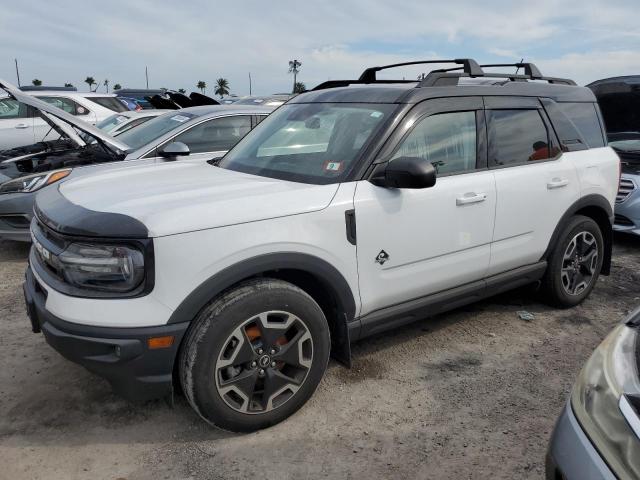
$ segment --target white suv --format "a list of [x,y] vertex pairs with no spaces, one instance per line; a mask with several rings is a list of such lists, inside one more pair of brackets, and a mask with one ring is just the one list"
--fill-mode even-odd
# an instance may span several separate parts
[[[219,163],[173,163],[116,170],[63,182],[38,194],[32,226],[33,245],[24,288],[32,327],[66,357],[107,378],[117,392],[133,400],[169,395],[178,384],[194,408],[205,420],[228,430],[249,431],[275,424],[295,412],[312,394],[324,374],[330,354],[348,366],[353,341],[538,280],[550,303],[563,308],[581,303],[610,266],[613,208],[619,177],[619,158],[604,143],[604,134],[592,91],[567,80],[543,77],[533,64],[519,64],[525,74],[487,74],[473,59],[451,60],[461,68],[433,71],[420,83],[376,80],[378,67],[365,71],[359,80],[327,82],[283,105],[238,143]],[[589,106],[591,114],[580,123],[594,128],[580,132],[568,114],[576,103]]]
[[[58,139],[59,135],[51,129],[47,122],[38,117],[36,110],[27,105],[7,96],[0,96],[0,151],[44,141]],[[52,105],[93,125],[116,113],[129,110],[113,94],[60,90],[36,90],[23,93],[34,96]]]

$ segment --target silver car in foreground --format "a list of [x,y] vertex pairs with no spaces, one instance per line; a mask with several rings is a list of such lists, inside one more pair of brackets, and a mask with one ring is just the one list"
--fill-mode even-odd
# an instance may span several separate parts
[[[168,112],[122,134],[115,138],[92,126],[78,120],[65,112],[35,98],[24,94],[8,83],[0,80],[0,87],[13,97],[37,109],[40,115],[61,135],[73,140],[79,147],[70,151],[30,155],[3,161],[0,166],[11,167],[0,171],[3,175],[13,179],[0,184],[0,238],[21,241],[30,241],[29,226],[32,216],[33,202],[37,192],[64,179],[90,174],[100,169],[115,168],[182,159],[206,161],[221,157],[239,140],[272,111],[274,107],[221,105],[186,108]],[[96,143],[88,143],[87,136],[93,139]]]

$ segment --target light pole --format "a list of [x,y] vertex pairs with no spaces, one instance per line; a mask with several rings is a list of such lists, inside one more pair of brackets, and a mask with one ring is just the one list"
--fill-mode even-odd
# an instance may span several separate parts
[[302,65],[302,63],[296,59],[289,61],[289,73],[293,73],[294,78],[293,81],[293,86],[292,93],[296,92],[295,91],[295,87],[297,82],[297,74],[299,70]]

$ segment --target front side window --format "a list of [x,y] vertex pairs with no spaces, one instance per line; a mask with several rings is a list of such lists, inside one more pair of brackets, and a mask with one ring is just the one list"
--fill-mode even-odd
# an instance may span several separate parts
[[186,112],[180,111],[176,111],[156,117],[140,126],[139,128],[131,129],[119,136],[119,139],[129,146],[132,149],[137,149],[147,145],[174,130],[183,128],[186,123],[196,118],[196,115]]
[[422,119],[402,141],[390,160],[402,157],[419,157],[427,160],[433,164],[438,174],[443,175],[475,170],[477,157],[476,116],[475,111],[436,114]]
[[520,110],[491,110],[487,111],[489,126],[490,147],[491,163],[495,166],[504,166],[524,164],[530,162],[546,160],[555,157],[559,152],[557,148],[550,144],[549,134],[540,114],[537,110],[518,109]]
[[19,102],[11,98],[2,98],[0,101],[0,119],[9,119],[28,118],[28,109],[26,105]]
[[313,103],[309,104],[288,104],[281,107],[269,116],[222,159],[219,167],[267,177],[315,184],[328,184],[338,182],[345,177],[362,151],[384,122],[398,106],[389,104]]
[[251,130],[251,116],[230,116],[207,121],[195,126],[173,138],[170,142],[181,142],[185,144],[189,147],[191,153],[202,153],[228,150],[232,147]]

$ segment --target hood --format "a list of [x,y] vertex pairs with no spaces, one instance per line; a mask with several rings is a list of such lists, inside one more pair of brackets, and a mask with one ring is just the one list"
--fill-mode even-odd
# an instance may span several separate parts
[[10,83],[0,79],[0,87],[10,96],[16,100],[32,107],[36,109],[40,117],[62,136],[66,137],[72,140],[79,146],[83,146],[87,143],[75,132],[74,128],[84,132],[99,141],[105,144],[110,148],[117,152],[125,152],[130,149],[126,144],[106,134],[94,126],[69,114],[68,113],[33,96],[24,93]]
[[[144,224],[150,237],[169,235],[318,211],[328,206],[338,188],[338,184],[328,185],[310,185],[251,175],[219,168],[203,162],[180,161],[171,163],[122,168],[68,180],[59,185],[59,191],[66,200],[87,210],[128,216]],[[55,212],[45,212],[48,216],[56,217]]]

